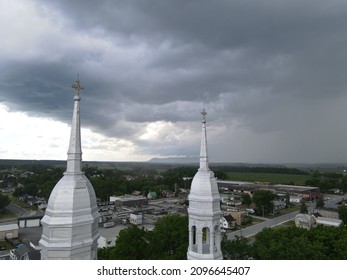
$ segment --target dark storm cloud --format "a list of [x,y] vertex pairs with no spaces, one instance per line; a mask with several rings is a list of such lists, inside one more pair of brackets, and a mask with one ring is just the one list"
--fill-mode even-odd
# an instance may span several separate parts
[[[217,125],[235,121],[256,133],[267,133],[295,127],[298,122],[306,122],[304,115],[308,113],[324,124],[324,114],[330,111],[323,105],[327,100],[343,98],[347,89],[347,57],[346,53],[347,45],[347,2],[302,0],[234,1],[227,0],[207,1],[110,1],[67,0],[63,1],[38,2],[37,7],[43,17],[49,17],[52,12],[62,20],[62,33],[66,32],[66,38],[45,41],[44,53],[41,59],[12,60],[5,57],[6,69],[0,70],[0,101],[11,104],[13,109],[22,110],[33,114],[49,116],[66,122],[70,119],[71,97],[71,85],[77,72],[80,72],[81,80],[86,85],[82,101],[83,124],[105,135],[129,139],[135,142],[141,133],[141,124],[159,121],[181,123],[198,120],[197,112],[204,106],[209,109],[209,119]],[[44,56],[51,54],[60,56],[53,61]],[[83,38],[75,41],[74,34]]]

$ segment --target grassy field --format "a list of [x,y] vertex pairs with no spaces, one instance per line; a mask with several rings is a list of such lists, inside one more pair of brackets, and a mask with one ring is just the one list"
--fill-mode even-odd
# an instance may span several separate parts
[[5,241],[0,241],[0,248],[4,248],[5,250],[9,250],[13,248],[10,244]]
[[266,173],[257,173],[237,172],[228,172],[228,180],[240,181],[255,182],[264,182],[272,184],[286,184],[305,185],[306,180],[308,180],[312,177],[309,175],[302,175],[288,174]]
[[6,210],[1,211],[0,214],[0,220],[12,220],[17,218],[17,216],[13,213],[5,209]]

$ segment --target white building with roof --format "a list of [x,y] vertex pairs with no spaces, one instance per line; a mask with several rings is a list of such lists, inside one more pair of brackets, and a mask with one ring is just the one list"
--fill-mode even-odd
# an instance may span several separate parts
[[342,220],[333,218],[323,217],[317,217],[315,223],[316,221],[316,225],[322,225],[327,226],[338,227],[342,224]]
[[80,125],[80,92],[83,88],[77,80],[73,87],[76,93],[73,99],[74,104],[70,140],[68,149],[67,168],[63,176],[54,188],[50,196],[45,214],[41,221],[43,229],[41,238],[39,242],[41,249],[41,259],[54,260],[52,259],[79,260],[97,259],[97,241],[99,237],[98,224],[98,220],[99,216],[95,193],[93,187],[90,182],[81,170],[82,160]]
[[220,207],[221,199],[218,190],[217,182],[213,172],[209,169],[207,147],[206,122],[206,113],[204,109],[202,112],[202,131],[200,157],[200,166],[192,181],[190,193],[188,198],[189,202],[188,214],[189,220],[189,245],[187,254],[187,258],[191,260],[204,260],[223,259],[221,248],[221,238],[220,219],[222,215]]
[[0,226],[0,241],[2,241],[6,239],[7,238],[18,238],[19,227],[18,226],[17,221],[12,221],[14,222],[1,223]]
[[143,223],[143,214],[140,212],[135,212],[130,214],[129,222],[132,224],[137,225],[142,225]]
[[308,229],[310,229],[314,223],[313,217],[311,215],[302,213],[300,213],[295,216],[294,220],[296,227]]

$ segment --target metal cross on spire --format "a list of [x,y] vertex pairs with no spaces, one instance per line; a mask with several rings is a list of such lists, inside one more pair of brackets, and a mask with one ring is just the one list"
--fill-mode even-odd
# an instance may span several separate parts
[[76,96],[78,96],[79,98],[80,94],[80,90],[83,90],[84,88],[85,87],[81,85],[79,79],[79,74],[76,81],[72,86],[72,88],[74,88],[76,92]]
[[207,113],[204,108],[201,113],[201,114],[203,118],[203,122],[206,123],[206,117]]

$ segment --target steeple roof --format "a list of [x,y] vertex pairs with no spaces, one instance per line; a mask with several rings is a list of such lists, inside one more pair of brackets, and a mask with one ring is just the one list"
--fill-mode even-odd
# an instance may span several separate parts
[[66,172],[71,173],[78,174],[82,172],[81,170],[82,156],[81,142],[80,119],[80,102],[81,98],[80,95],[80,91],[84,89],[84,88],[80,83],[78,79],[72,86],[75,90],[75,95],[73,99],[74,101],[74,105],[72,121],[70,138],[68,152],[67,164],[67,168]]
[[209,170],[208,161],[207,143],[206,124],[206,117],[207,113],[204,108],[202,112],[201,111],[202,119],[202,133],[201,140],[200,159],[200,169],[203,170]]
[[206,119],[207,112],[203,109],[201,113],[202,117],[202,130],[201,137],[200,160],[200,165],[198,171],[195,175],[193,179],[191,187],[190,196],[193,199],[205,197],[205,199],[212,199],[219,197],[218,189],[216,181],[214,174],[209,168],[208,155],[207,142]]
[[78,79],[72,87],[75,89],[73,114],[67,160],[67,168],[65,174],[54,187],[50,196],[44,217],[42,218],[41,223],[43,228],[41,240],[39,242],[41,246],[41,259],[96,259],[97,255],[97,239],[99,238],[98,225],[98,220],[99,216],[94,189],[90,182],[81,170],[82,162],[81,136],[80,121],[80,92],[83,88]]

